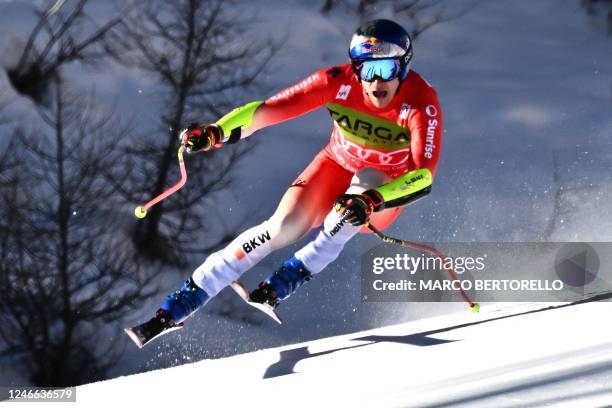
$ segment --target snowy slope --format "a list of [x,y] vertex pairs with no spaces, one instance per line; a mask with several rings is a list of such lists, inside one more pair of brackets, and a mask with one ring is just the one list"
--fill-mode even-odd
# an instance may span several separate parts
[[192,406],[196,401],[199,406],[300,407],[508,407],[543,406],[594,407],[612,404],[612,327],[607,323],[611,307],[609,302],[591,302],[577,305],[524,304],[510,307],[503,311],[484,311],[476,316],[469,313],[456,314],[378,329],[214,360],[205,360],[184,366],[150,372],[83,386],[77,389],[78,407],[139,406]]
[[[612,79],[612,42],[602,29],[592,28],[578,0],[501,0],[479,2],[476,8],[456,19],[434,26],[416,40],[414,67],[438,89],[445,115],[444,149],[433,195],[409,208],[388,233],[411,239],[426,241],[474,241],[609,240],[612,229],[609,204],[612,200],[612,113],[610,86]],[[128,347],[121,365],[111,374],[116,375],[222,356],[373,328],[460,310],[461,304],[361,303],[359,280],[360,255],[379,243],[375,238],[361,236],[350,243],[340,259],[282,306],[287,322],[282,328],[271,325],[254,326],[220,317],[211,311],[234,296],[223,293],[190,321],[182,334],[169,336],[143,351]],[[341,10],[328,15],[319,14],[320,1],[282,0],[257,0],[228,3],[244,16],[254,11],[260,18],[251,27],[261,37],[287,38],[286,43],[262,81],[261,88],[245,96],[241,102],[263,98],[322,67],[346,62],[346,47],[358,18]],[[265,130],[255,135],[260,145],[236,170],[237,181],[223,202],[228,225],[250,213],[252,225],[269,216],[289,183],[327,141],[331,124],[328,113],[323,110]],[[88,91],[94,84],[98,95],[134,117],[134,123],[157,125],[161,101],[156,79],[135,70],[110,63],[101,70],[83,70],[77,66],[69,66],[75,84]],[[0,59],[3,65],[15,55],[16,33],[27,33],[33,21],[21,0],[0,2]],[[13,100],[8,109],[12,117],[36,127],[34,106],[27,100],[19,99],[8,87],[4,72],[0,70],[0,97]],[[244,276],[244,281],[252,286],[278,266],[299,244],[273,254]],[[179,285],[193,270],[169,271],[163,283],[169,289]],[[150,316],[160,302],[155,299],[127,319],[126,324]],[[373,17],[392,17],[385,8]]]

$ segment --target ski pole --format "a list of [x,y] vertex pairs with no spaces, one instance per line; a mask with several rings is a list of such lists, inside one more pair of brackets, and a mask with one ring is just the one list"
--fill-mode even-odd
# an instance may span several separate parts
[[[449,274],[453,280],[458,280],[456,273],[450,266],[446,266],[446,262],[444,260],[444,256],[440,251],[433,247],[388,236],[382,233],[370,223],[366,223],[366,226],[380,239],[384,242],[399,245],[405,248],[419,250],[427,252],[437,257],[442,260],[442,264],[444,268]],[[468,303],[470,311],[475,313],[480,311],[480,304],[472,301],[463,288],[459,287],[463,299]]]
[[187,180],[187,175],[186,168],[184,163],[183,154],[185,148],[184,145],[181,145],[178,150],[178,157],[179,165],[181,176],[180,180],[174,185],[157,196],[153,198],[145,204],[141,206],[136,207],[134,212],[136,217],[141,219],[145,217],[149,208],[173,194],[184,186]]

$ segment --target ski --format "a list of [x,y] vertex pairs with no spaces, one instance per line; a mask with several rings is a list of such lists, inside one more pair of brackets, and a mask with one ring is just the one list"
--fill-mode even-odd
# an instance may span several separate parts
[[252,301],[248,291],[239,281],[235,281],[230,284],[230,286],[240,297],[244,302],[253,307],[261,311],[271,318],[279,324],[282,324],[282,319],[276,312],[275,308],[270,305],[266,303],[260,303]]
[[161,315],[158,313],[155,317],[144,323],[128,328],[124,328],[124,331],[136,345],[137,347],[142,348],[147,344],[158,337],[176,330],[183,328],[184,324],[182,323],[168,327],[162,319],[160,319]]

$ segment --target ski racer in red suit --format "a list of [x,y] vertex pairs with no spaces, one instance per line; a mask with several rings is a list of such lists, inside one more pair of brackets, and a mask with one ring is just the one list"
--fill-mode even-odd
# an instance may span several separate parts
[[180,289],[168,296],[153,319],[126,331],[139,346],[162,333],[182,326],[183,321],[229,284],[274,250],[287,246],[305,236],[313,228],[322,227],[317,237],[308,243],[248,295],[251,302],[272,310],[299,287],[336,259],[346,243],[368,222],[382,230],[396,219],[404,206],[429,193],[440,155],[442,132],[442,113],[435,90],[417,73],[409,69],[413,53],[411,38],[402,27],[390,20],[374,20],[361,26],[353,36],[349,50],[350,64],[322,69],[293,86],[285,89],[263,102],[257,101],[238,108],[211,125],[193,126],[183,131],[180,138],[189,151],[204,151],[229,143],[235,143],[261,129],[300,116],[325,105],[334,123],[329,143],[298,176],[285,193],[273,215],[264,222],[245,231],[225,248],[209,256]]

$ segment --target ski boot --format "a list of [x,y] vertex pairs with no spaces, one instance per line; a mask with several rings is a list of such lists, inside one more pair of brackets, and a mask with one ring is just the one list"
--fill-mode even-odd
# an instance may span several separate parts
[[171,319],[167,316],[167,312],[160,308],[156,313],[155,317],[144,323],[129,328],[125,328],[124,330],[134,343],[140,348],[144,347],[150,341],[162,335],[181,328],[182,328],[184,323],[174,324]]
[[183,328],[183,321],[206,303],[209,298],[207,293],[196,285],[192,278],[189,278],[183,285],[180,290],[174,292],[168,296],[154,317],[146,322],[124,330],[139,348],[143,347],[152,340],[164,334]]
[[293,257],[283,263],[283,265],[268,278],[259,284],[257,288],[250,293],[246,289],[240,282],[234,282],[230,285],[243,299],[248,304],[262,311],[278,323],[282,325],[282,320],[276,311],[280,301],[285,299],[293,293],[305,282],[310,280],[312,276],[310,272],[304,266],[301,261]]

